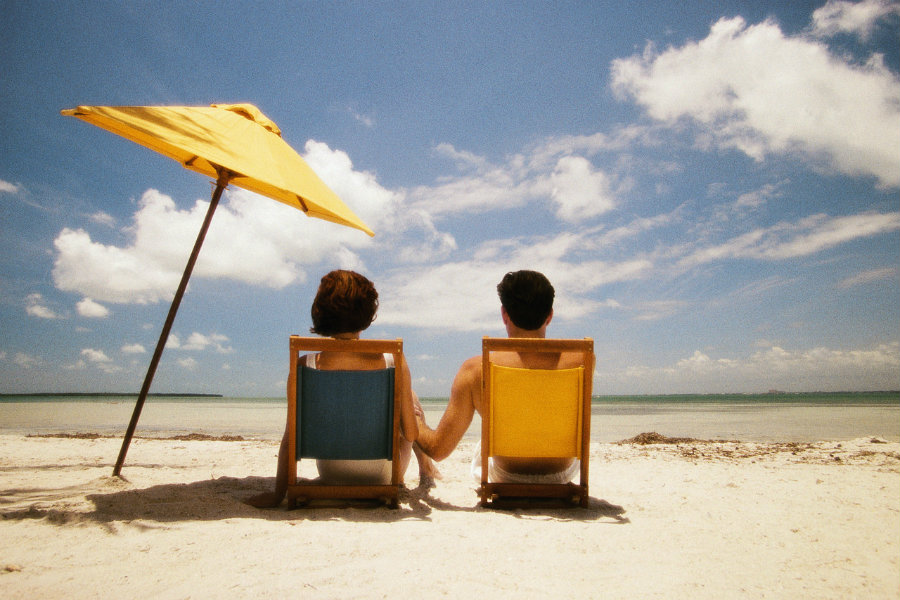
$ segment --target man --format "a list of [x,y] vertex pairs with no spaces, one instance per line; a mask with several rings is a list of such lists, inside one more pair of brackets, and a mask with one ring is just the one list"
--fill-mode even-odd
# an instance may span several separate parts
[[[447,457],[456,447],[470,425],[475,411],[482,415],[482,355],[465,360],[454,379],[447,408],[436,429],[431,429],[425,422],[421,413],[417,410],[418,434],[417,443],[426,454],[439,461]],[[553,315],[554,288],[543,274],[534,271],[523,270],[506,274],[497,288],[501,303],[501,316],[509,338],[544,338]],[[549,482],[566,482],[578,471],[578,462],[573,459],[547,458],[524,459],[497,457],[491,464],[491,480],[514,482],[544,481]],[[512,367],[542,369],[561,369],[574,367],[580,364],[580,353],[528,353],[504,352],[493,354],[496,364]],[[473,475],[480,479],[480,448],[473,462]]]

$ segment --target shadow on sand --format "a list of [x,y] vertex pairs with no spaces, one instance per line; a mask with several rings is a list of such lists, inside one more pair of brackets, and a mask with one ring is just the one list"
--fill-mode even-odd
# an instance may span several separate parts
[[[489,512],[519,518],[534,516],[563,521],[593,521],[606,520],[613,523],[628,523],[622,507],[591,497],[589,508],[531,508],[497,511],[479,507],[473,492],[472,505],[457,505],[435,496],[430,485],[401,489],[399,509],[390,509],[378,503],[361,501],[325,502],[289,511],[283,506],[273,509],[258,509],[243,503],[248,497],[273,487],[275,479],[263,477],[232,478],[222,477],[183,484],[162,484],[140,489],[120,489],[130,484],[117,478],[104,477],[85,486],[77,486],[64,489],[29,489],[5,490],[0,505],[0,518],[7,520],[44,519],[59,525],[90,522],[111,527],[115,522],[130,522],[134,525],[150,528],[163,524],[191,521],[208,521],[234,519],[262,519],[270,521],[305,521],[391,522],[406,520],[430,520],[433,511]],[[88,511],[84,499],[94,507]],[[102,491],[103,487],[114,488],[107,492]]]

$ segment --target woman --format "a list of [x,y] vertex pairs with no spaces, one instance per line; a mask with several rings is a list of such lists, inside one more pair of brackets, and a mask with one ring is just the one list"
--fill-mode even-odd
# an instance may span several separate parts
[[[334,270],[323,277],[311,309],[312,333],[338,339],[359,339],[361,333],[374,321],[378,305],[378,295],[373,284],[365,277],[352,271]],[[390,480],[390,461],[345,461],[317,460],[317,467],[322,480],[340,482],[366,482],[379,483]],[[301,365],[324,370],[372,370],[385,368],[387,364],[385,355],[327,352],[300,357]],[[398,366],[402,371],[399,375],[404,386],[401,413],[400,472],[404,474],[409,463],[412,445],[418,435],[415,414],[417,402],[411,389],[409,369],[405,362]],[[247,503],[260,508],[278,506],[284,497],[287,486],[287,433],[284,434],[279,452],[275,487],[275,491],[250,498]],[[438,473],[430,458],[417,451],[420,469],[420,479],[428,481]]]

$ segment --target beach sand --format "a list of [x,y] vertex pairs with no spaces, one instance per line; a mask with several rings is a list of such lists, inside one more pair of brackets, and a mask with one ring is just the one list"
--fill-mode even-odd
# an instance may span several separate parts
[[479,508],[468,468],[474,444],[468,440],[440,465],[444,478],[431,490],[417,486],[415,466],[411,466],[399,511],[370,507],[257,510],[241,501],[272,486],[277,446],[273,441],[174,440],[134,439],[120,480],[110,475],[121,439],[2,436],[0,442],[0,593],[3,598],[359,598],[377,598],[406,594],[422,598],[516,597],[661,598],[900,598],[900,444],[864,438],[856,441],[777,444],[718,442],[592,444],[590,509],[493,511]]

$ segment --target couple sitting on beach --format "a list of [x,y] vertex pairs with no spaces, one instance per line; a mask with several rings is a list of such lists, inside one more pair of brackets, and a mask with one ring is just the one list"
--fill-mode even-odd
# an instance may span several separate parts
[[[482,359],[480,355],[466,360],[461,366],[453,382],[448,406],[436,429],[428,427],[417,398],[410,388],[403,391],[403,401],[413,404],[401,412],[400,473],[405,473],[412,453],[416,453],[421,481],[429,482],[440,475],[433,461],[443,460],[454,450],[471,424],[475,411],[482,415]],[[378,295],[373,284],[365,277],[352,271],[336,270],[323,277],[311,309],[312,333],[340,339],[356,339],[373,322],[378,305]],[[553,315],[554,289],[545,276],[535,271],[523,270],[506,274],[497,287],[501,303],[501,315],[509,337],[543,338]],[[512,482],[537,482],[560,483],[569,481],[578,471],[578,459],[518,459],[497,457],[490,465],[492,480]],[[388,461],[345,461],[317,460],[319,475],[324,480],[364,479],[366,483],[382,483],[390,480],[390,467]],[[313,368],[328,370],[364,370],[385,368],[386,362],[383,356],[322,352],[300,359]],[[577,363],[578,357],[567,352],[549,356],[507,352],[495,357],[497,364],[510,367],[547,369],[565,369]],[[274,507],[281,503],[287,489],[288,441],[286,432],[279,451],[275,491],[253,497],[247,502],[256,507]],[[472,474],[480,480],[480,449],[472,461]],[[406,372],[405,383],[412,381]]]

